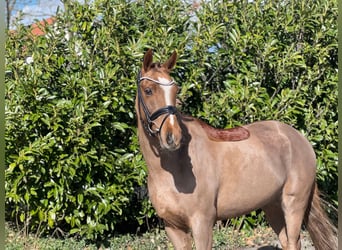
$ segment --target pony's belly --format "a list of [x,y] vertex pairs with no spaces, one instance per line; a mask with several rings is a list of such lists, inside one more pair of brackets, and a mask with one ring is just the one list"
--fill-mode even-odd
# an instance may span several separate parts
[[217,215],[219,219],[227,219],[243,215],[255,210],[263,207],[279,198],[281,195],[282,184],[274,182],[270,183],[265,182],[264,185],[256,185],[245,183],[236,188],[230,188],[225,190],[238,190],[236,191],[219,191],[217,202]]
[[260,206],[251,206],[251,204],[246,204],[246,206],[237,206],[236,204],[233,206],[227,206],[219,208],[218,207],[217,216],[217,220],[223,220],[241,216],[249,213],[260,208]]
[[251,212],[260,208],[261,208],[267,204],[267,202],[263,203],[265,204],[243,204],[239,203],[237,204],[233,204],[230,206],[221,206],[221,207],[217,209],[217,219],[220,220],[229,219],[247,214]]

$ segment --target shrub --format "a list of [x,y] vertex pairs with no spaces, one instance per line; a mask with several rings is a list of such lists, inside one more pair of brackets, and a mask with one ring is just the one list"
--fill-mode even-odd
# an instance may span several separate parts
[[[229,127],[265,119],[277,119],[292,125],[306,135],[314,146],[318,159],[318,180],[320,188],[327,194],[330,202],[337,204],[337,33],[336,24],[337,10],[335,1],[272,1],[234,2],[216,1],[202,2],[200,6],[172,0],[148,1],[100,0],[82,4],[75,1],[65,1],[65,11],[57,13],[55,24],[46,28],[46,36],[32,37],[29,28],[18,24],[15,32],[10,32],[6,45],[6,201],[7,219],[16,219],[30,230],[45,233],[57,231],[83,235],[90,239],[108,236],[117,231],[120,224],[143,223],[144,216],[152,216],[154,212],[144,196],[146,169],[136,138],[134,103],[137,75],[144,52],[150,47],[154,48],[156,58],[163,60],[176,48],[180,54],[173,76],[182,88],[179,97],[183,101],[182,111],[201,118],[218,127]],[[253,213],[245,224],[260,222],[260,217]]]

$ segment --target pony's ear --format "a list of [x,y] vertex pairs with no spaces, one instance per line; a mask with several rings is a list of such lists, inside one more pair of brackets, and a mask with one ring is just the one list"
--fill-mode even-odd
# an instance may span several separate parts
[[163,65],[164,67],[170,71],[175,65],[177,58],[177,53],[178,52],[174,51],[171,56]]
[[145,53],[143,61],[143,68],[144,72],[147,72],[151,65],[153,61],[153,54],[152,49],[147,49],[149,50]]

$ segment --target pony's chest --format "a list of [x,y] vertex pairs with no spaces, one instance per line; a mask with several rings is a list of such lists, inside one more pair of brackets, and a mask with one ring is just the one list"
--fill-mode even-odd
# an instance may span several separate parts
[[179,193],[172,189],[159,186],[159,188],[149,182],[149,194],[151,202],[157,213],[160,218],[161,218],[169,225],[186,229],[189,228],[188,217],[187,213],[185,208],[184,210],[184,199],[181,198]]
[[156,210],[159,216],[161,217],[169,212],[169,211],[176,212],[175,210],[178,210],[179,206],[174,205],[177,204],[179,200],[176,193],[170,188],[168,188],[162,185],[156,185],[156,183],[154,183],[148,182],[149,197],[151,201],[153,206]]

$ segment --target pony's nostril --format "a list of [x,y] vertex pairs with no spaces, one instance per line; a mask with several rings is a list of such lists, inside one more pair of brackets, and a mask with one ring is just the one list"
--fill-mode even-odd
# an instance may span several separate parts
[[174,144],[174,141],[172,133],[168,132],[167,131],[166,140],[167,144],[170,145]]

